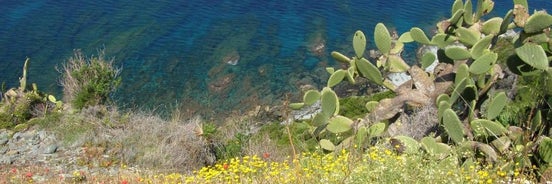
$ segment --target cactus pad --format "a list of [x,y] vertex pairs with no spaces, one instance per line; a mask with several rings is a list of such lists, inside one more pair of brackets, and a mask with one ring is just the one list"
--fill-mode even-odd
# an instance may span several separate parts
[[498,57],[498,53],[488,52],[477,59],[471,64],[469,68],[469,72],[470,72],[477,75],[485,74],[487,72],[492,68],[496,61]]
[[329,87],[330,88],[340,83],[343,79],[347,73],[348,72],[342,69],[340,69],[331,74],[331,75],[329,79],[328,78],[327,87]]
[[484,119],[478,119],[471,121],[470,126],[471,124],[471,128],[474,132],[474,136],[478,137],[482,137],[486,138],[491,137],[498,137],[506,133],[507,133],[507,129],[499,123],[490,120]]
[[321,147],[322,148],[329,151],[334,151],[336,147],[335,146],[331,141],[326,139],[321,139],[323,140],[320,140],[319,144]]
[[353,47],[357,58],[362,58],[366,47],[366,38],[363,32],[359,30],[355,32],[353,39]]
[[445,49],[445,55],[450,58],[454,60],[462,60],[467,59],[471,57],[471,53],[465,48],[460,46],[450,46]]
[[527,33],[536,33],[541,31],[552,26],[552,16],[547,13],[544,11],[540,11],[536,13],[529,17],[525,25],[524,30]]
[[327,87],[322,90],[321,97],[322,113],[324,113],[327,117],[331,117],[339,112],[339,103],[338,98],[334,91]]
[[363,76],[377,84],[383,84],[383,78],[381,73],[375,65],[374,65],[364,58],[361,59],[356,61],[356,64],[358,68],[358,70]]
[[460,120],[456,114],[452,109],[446,109],[443,113],[443,117],[442,121],[445,129],[450,138],[457,144],[462,142],[465,140],[464,135],[465,135],[463,126]]
[[482,33],[483,33],[487,35],[493,34],[496,35],[500,32],[500,27],[503,21],[503,19],[499,17],[494,17],[484,22],[481,29]]
[[343,63],[348,64],[351,62],[351,59],[344,55],[339,52],[336,51],[332,51],[331,54],[332,57],[338,61]]
[[303,97],[303,101],[305,104],[305,105],[309,106],[313,104],[320,99],[320,92],[319,92],[316,90],[310,90],[306,92]]
[[375,43],[378,49],[385,55],[387,55],[391,49],[391,37],[388,30],[383,23],[378,23],[375,28],[374,33],[374,37]]
[[544,137],[539,145],[538,150],[539,157],[544,161],[549,164],[552,163],[552,139],[549,137]]
[[352,120],[346,117],[338,115],[329,119],[328,124],[326,128],[329,131],[333,133],[342,133],[351,130],[353,122]]
[[415,27],[414,27],[410,30],[410,34],[413,40],[420,43],[425,44],[429,44],[431,43],[429,39],[424,32],[424,31],[419,28]]
[[496,94],[487,105],[485,114],[487,119],[492,120],[496,118],[504,108],[506,105],[508,101],[508,99],[505,93],[506,92],[501,92],[497,94]]
[[520,47],[515,49],[515,52],[520,59],[531,66],[537,69],[546,70],[548,69],[548,60],[545,52],[543,48],[539,45],[527,43]]

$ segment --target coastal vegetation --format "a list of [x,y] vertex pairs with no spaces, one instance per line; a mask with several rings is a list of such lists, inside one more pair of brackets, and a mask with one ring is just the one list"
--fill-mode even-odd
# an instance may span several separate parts
[[[177,109],[165,120],[151,112],[121,111],[110,101],[110,95],[120,84],[119,70],[100,53],[97,57],[87,58],[77,51],[61,69],[64,94],[63,101],[39,91],[35,84],[29,91],[26,75],[29,58],[25,62],[19,88],[3,89],[0,104],[0,127],[15,132],[39,128],[54,132],[69,146],[86,148],[75,164],[87,167],[116,167],[121,169],[118,175],[96,175],[76,170],[68,181],[64,178],[46,178],[45,182],[64,182],[173,183],[464,183],[516,183],[552,181],[552,130],[550,105],[552,92],[550,63],[552,59],[552,16],[544,11],[531,12],[527,0],[514,0],[512,8],[504,17],[485,17],[494,7],[493,0],[454,0],[450,18],[437,22],[435,32],[428,36],[424,30],[415,27],[404,33],[396,34],[383,23],[376,24],[373,38],[376,48],[368,54],[366,44],[370,38],[360,30],[353,33],[351,53],[332,52],[330,56],[343,64],[342,68],[327,67],[329,76],[325,88],[305,90],[301,101],[284,100],[277,119],[259,119],[275,108],[259,108],[227,118],[221,126],[206,122],[198,117],[188,117]],[[13,168],[1,174],[9,182],[19,183],[34,182],[33,176],[45,172],[34,167]],[[337,89],[346,85],[354,86],[370,83],[380,87],[372,94],[345,97]],[[420,47],[417,62],[407,62],[402,56],[406,44],[416,44]],[[294,116],[307,109],[317,109],[307,116]],[[128,166],[139,168],[131,170]]]

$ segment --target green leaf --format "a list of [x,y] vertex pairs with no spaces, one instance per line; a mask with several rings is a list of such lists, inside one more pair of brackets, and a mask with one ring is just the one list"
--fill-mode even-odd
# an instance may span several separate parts
[[330,141],[326,139],[321,139],[319,143],[321,147],[322,148],[329,151],[334,151],[335,149],[335,145]]
[[462,18],[464,14],[464,9],[460,9],[458,10],[451,15],[453,15],[449,20],[449,21],[452,25],[456,25]]
[[469,68],[467,64],[463,63],[458,66],[455,78],[455,84],[460,84],[460,83],[463,79],[467,79],[470,75],[469,74]]
[[516,49],[515,48],[515,52],[519,57],[520,59],[529,65],[537,69],[543,70],[547,70],[548,68],[548,60],[545,52],[541,46],[535,44],[527,43],[520,47]]
[[410,34],[414,41],[424,44],[429,45],[431,43],[428,37],[425,35],[424,31],[417,27],[414,27],[410,29]]
[[458,144],[464,141],[465,141],[464,134],[465,136],[464,129],[460,120],[456,114],[452,109],[446,109],[443,114],[443,124],[446,131],[449,136],[454,142]]
[[479,41],[470,49],[471,51],[472,58],[477,59],[481,56],[487,51],[489,51],[489,47],[494,37],[494,35],[488,35]]
[[380,136],[384,133],[386,126],[386,124],[381,122],[379,123],[374,124],[369,127],[368,132],[369,136],[372,137]]
[[328,116],[326,117],[331,117],[334,115],[338,114],[339,110],[339,101],[337,96],[333,90],[330,88],[326,87],[322,90],[321,97],[322,113],[326,114]]
[[422,68],[426,69],[428,67],[434,63],[436,59],[436,57],[433,53],[429,52],[428,52],[424,54],[422,58]]
[[365,77],[370,80],[376,83],[377,84],[382,85],[383,83],[383,78],[381,73],[377,67],[364,58],[361,59],[356,61],[357,67],[358,67],[358,71]]
[[458,46],[450,46],[445,49],[445,55],[451,59],[456,60],[462,60],[471,58],[471,54],[466,48]]
[[375,109],[375,108],[379,102],[375,101],[371,101],[367,102],[365,106],[368,111],[369,112],[370,112]]
[[383,23],[378,23],[375,28],[374,35],[375,43],[378,49],[385,55],[387,55],[391,49],[391,37],[388,30]]
[[331,54],[332,57],[338,61],[346,64],[350,64],[351,60],[351,59],[344,55],[336,51],[332,51]]
[[336,70],[332,67],[327,67],[326,70],[331,76],[335,71]]
[[440,48],[445,48],[445,47],[450,45],[456,41],[457,39],[457,37],[447,34],[442,33],[438,33],[432,37],[431,43],[438,46]]
[[342,69],[339,69],[332,74],[328,80],[327,87],[331,87],[330,88],[340,83],[343,79],[347,73],[348,72]]
[[328,124],[326,128],[327,130],[333,133],[341,133],[346,132],[352,129],[353,120],[352,122],[352,120],[348,118],[343,116],[337,115],[337,116],[330,118]]
[[304,103],[291,103],[290,102],[289,107],[294,110],[298,110],[302,108],[304,105]]
[[469,25],[472,25],[474,23],[473,20],[473,6],[471,0],[466,0],[465,4],[464,5],[464,22]]
[[353,39],[353,47],[357,58],[362,58],[366,47],[366,38],[363,32],[359,30],[355,32]]
[[499,34],[496,35],[499,35],[505,33],[507,31],[508,27],[512,21],[514,15],[513,14],[513,10],[509,10],[505,16],[500,26],[500,30]]
[[469,70],[472,73],[477,75],[484,74],[492,68],[496,61],[498,57],[498,54],[496,53],[490,52],[486,54],[485,54],[477,59],[470,65]]
[[552,16],[547,13],[544,11],[539,11],[529,17],[524,27],[524,31],[527,33],[537,33],[542,31],[547,28],[551,28],[549,27],[552,26]]
[[414,139],[410,137],[406,136],[405,136],[399,135],[401,136],[396,136],[392,138],[399,140],[406,148],[405,151],[405,153],[418,153],[418,151],[420,147],[420,143]]
[[411,36],[410,32],[406,32],[404,33],[399,37],[398,41],[400,42],[407,43],[412,42],[414,41],[412,37]]
[[474,136],[479,137],[483,137],[487,138],[490,136],[495,137],[499,137],[507,133],[507,129],[502,126],[501,124],[490,120],[484,119],[477,119],[470,122],[471,128],[474,132]]
[[320,92],[319,92],[316,90],[310,90],[306,92],[303,97],[303,101],[305,104],[305,105],[309,106],[313,104],[320,99]]
[[459,39],[459,41],[467,46],[472,46],[478,42],[480,38],[481,34],[479,31],[477,31],[463,27],[461,27],[456,30],[456,35]]
[[464,8],[463,10],[464,6],[462,0],[455,0],[452,6],[451,13],[452,15],[459,11],[460,10],[462,10],[463,12]]
[[503,21],[503,19],[499,17],[494,17],[484,22],[481,29],[482,33],[489,35],[491,34],[496,35],[500,32],[501,25]]
[[391,72],[395,72],[395,73],[408,71],[407,70],[411,67],[399,56],[395,55],[389,55],[389,57],[387,63],[387,64],[389,68],[388,70]]
[[545,162],[549,164],[552,163],[552,139],[549,137],[544,137],[540,144],[539,145],[538,149],[538,153],[541,159]]
[[492,98],[492,100],[487,104],[486,113],[486,118],[490,120],[492,120],[496,118],[504,108],[506,105],[508,101],[508,97],[506,96],[505,92],[501,92],[497,94]]

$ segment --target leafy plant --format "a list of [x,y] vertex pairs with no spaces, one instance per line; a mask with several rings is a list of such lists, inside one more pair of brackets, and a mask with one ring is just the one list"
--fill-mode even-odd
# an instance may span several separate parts
[[121,83],[121,78],[119,77],[120,69],[113,67],[113,60],[106,60],[102,50],[97,57],[93,56],[89,58],[83,56],[82,52],[77,50],[72,57],[68,59],[67,63],[62,68],[62,76],[61,83],[63,87],[65,101],[69,102],[75,109],[79,110],[88,106],[103,105],[109,102],[111,95]]

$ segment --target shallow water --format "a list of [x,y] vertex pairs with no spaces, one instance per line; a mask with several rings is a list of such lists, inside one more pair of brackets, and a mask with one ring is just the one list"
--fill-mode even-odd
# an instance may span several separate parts
[[[350,43],[352,33],[359,29],[370,35],[376,23],[383,22],[388,27],[402,33],[414,26],[420,27],[429,33],[433,28],[435,22],[448,16],[452,1],[420,0],[416,1],[396,0],[345,1],[341,0],[300,1],[296,0],[270,1],[245,0],[241,1],[205,1],[193,0],[184,2],[163,0],[154,2],[123,0],[114,2],[106,0],[87,1],[81,0],[2,0],[0,7],[0,81],[5,81],[8,87],[16,86],[25,57],[31,57],[28,81],[37,83],[40,90],[60,95],[61,88],[58,84],[59,73],[54,69],[71,56],[74,49],[80,49],[88,55],[97,54],[98,49],[105,49],[106,55],[114,58],[116,65],[122,67],[123,84],[114,97],[121,106],[154,109],[164,111],[180,106],[188,113],[214,117],[234,111],[243,111],[254,105],[276,103],[287,93],[297,96],[301,93],[299,87],[312,84],[320,89],[326,78],[323,66],[339,66],[329,56],[329,52],[336,50],[352,54]],[[503,16],[512,3],[495,1],[496,5],[492,15]],[[532,0],[529,6],[552,11],[552,4],[546,0]],[[321,52],[312,52],[319,42],[326,46]],[[236,65],[227,65],[228,58],[239,58]],[[409,49],[415,49],[416,45],[410,45]]]

